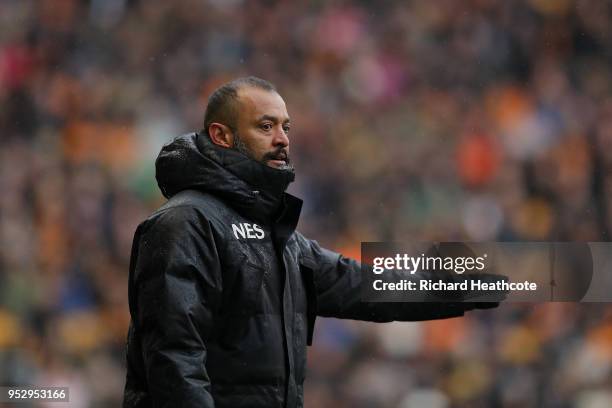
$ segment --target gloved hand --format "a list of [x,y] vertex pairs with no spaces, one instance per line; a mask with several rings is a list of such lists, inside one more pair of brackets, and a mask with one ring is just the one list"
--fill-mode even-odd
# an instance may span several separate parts
[[[501,302],[507,298],[508,290],[480,290],[476,288],[472,289],[472,283],[477,280],[490,286],[497,286],[496,282],[508,282],[508,277],[502,275],[480,271],[471,271],[461,274],[441,269],[443,270],[421,271],[421,279],[429,279],[435,281],[441,281],[445,283],[455,284],[464,283],[467,289],[448,290],[440,291],[431,291],[425,296],[432,301],[446,301],[459,302],[463,303],[464,310],[483,309],[488,309],[498,307]],[[436,257],[445,258],[476,257],[476,255],[470,247],[463,243],[454,243],[443,243],[433,246],[427,251],[426,255]]]
[[500,302],[462,302],[465,311],[468,311],[476,309],[490,309],[497,308],[500,304]]
[[[426,274],[427,279],[431,279],[449,284],[457,284],[464,283],[467,289],[463,289],[436,291],[430,291],[426,293],[426,301],[436,301],[461,302],[466,304],[466,310],[470,310],[475,308],[484,309],[496,307],[507,298],[508,290],[484,290],[472,289],[472,281],[480,281],[487,284],[493,284],[497,282],[508,282],[507,276],[487,273],[476,273],[452,276],[454,275],[448,274],[440,275],[436,273]],[[424,275],[421,279],[425,279]]]

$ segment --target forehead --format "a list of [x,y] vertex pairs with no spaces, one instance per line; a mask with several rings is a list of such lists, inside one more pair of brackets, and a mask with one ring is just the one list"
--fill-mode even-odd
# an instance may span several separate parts
[[265,115],[275,117],[280,121],[284,121],[289,119],[285,103],[281,96],[278,93],[250,87],[246,87],[239,90],[238,93],[240,103],[239,106],[240,117],[249,120],[253,120]]

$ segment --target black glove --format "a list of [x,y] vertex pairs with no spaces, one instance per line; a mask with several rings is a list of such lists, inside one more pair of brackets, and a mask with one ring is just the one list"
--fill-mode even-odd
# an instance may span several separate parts
[[435,291],[428,292],[426,296],[428,301],[455,302],[463,303],[465,310],[494,308],[507,298],[508,290],[471,290],[471,282],[477,280],[489,284],[494,284],[497,282],[507,282],[508,278],[505,276],[486,273],[476,273],[474,274],[454,275],[448,274],[441,277],[437,277],[436,280],[440,280],[446,283],[451,283],[455,284],[463,282],[467,282],[467,290],[458,289],[456,290]]
[[462,302],[465,311],[468,311],[476,309],[490,309],[497,308],[500,304],[500,302]]

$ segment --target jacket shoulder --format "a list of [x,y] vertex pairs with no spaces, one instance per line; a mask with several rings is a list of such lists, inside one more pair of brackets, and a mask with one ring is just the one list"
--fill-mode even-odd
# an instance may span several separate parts
[[196,210],[206,217],[206,218],[225,213],[229,210],[226,204],[213,195],[199,190],[183,190],[173,196],[154,212],[151,216],[155,216],[156,214],[183,207],[187,207]]
[[183,190],[173,196],[153,213],[150,218],[152,218],[163,213],[172,212],[172,213],[189,212],[195,213],[199,216],[214,224],[218,222],[226,222],[228,218],[233,218],[231,214],[232,210],[222,201],[218,198],[211,194],[197,190]]
[[298,257],[300,262],[308,266],[314,265],[315,262],[312,245],[317,241],[312,241],[296,230],[292,235],[287,245],[291,247],[298,253]]
[[165,210],[177,207],[190,207],[206,209],[212,206],[215,206],[217,199],[212,195],[201,191],[188,189],[189,190],[184,190],[174,195],[155,212],[165,211]]

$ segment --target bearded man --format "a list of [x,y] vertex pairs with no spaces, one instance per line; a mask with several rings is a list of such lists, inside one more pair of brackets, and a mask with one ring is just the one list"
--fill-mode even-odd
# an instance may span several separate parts
[[128,368],[123,407],[181,407],[185,408],[226,407],[302,407],[307,345],[311,344],[316,316],[320,316],[381,322],[426,320],[462,316],[465,310],[481,307],[474,303],[396,303],[364,302],[360,300],[361,271],[359,263],[327,249],[296,231],[302,201],[284,191],[296,176],[290,160],[290,120],[284,101],[271,83],[253,76],[235,80],[220,87],[210,96],[202,131],[180,136],[163,147],[156,162],[156,176],[160,189],[168,201],[137,228],[132,249],[129,280],[129,301],[131,317],[127,350]]

